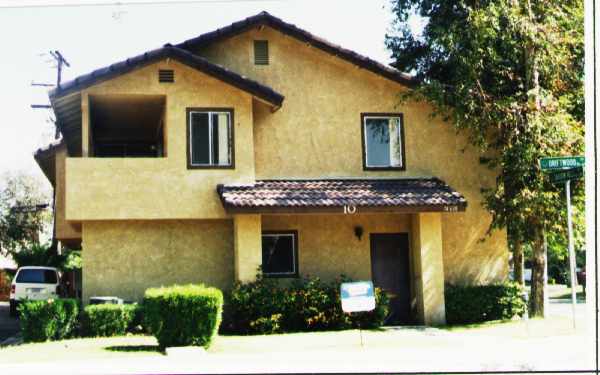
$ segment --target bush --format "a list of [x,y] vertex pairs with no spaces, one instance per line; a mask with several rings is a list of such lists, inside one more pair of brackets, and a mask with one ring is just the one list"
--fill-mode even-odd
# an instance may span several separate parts
[[446,318],[448,324],[461,324],[476,323],[494,320],[504,320],[511,319],[516,316],[523,316],[526,310],[526,304],[522,297],[523,289],[519,284],[511,282],[502,284],[478,286],[464,286],[446,285],[445,290],[445,296]]
[[223,306],[223,296],[220,290],[202,285],[190,285],[183,286],[175,285],[171,287],[153,288],[146,290],[143,302],[145,324],[150,331],[157,339],[161,348],[176,346],[185,346],[192,345],[208,347],[216,333],[220,325]]
[[225,307],[225,323],[222,331],[238,334],[268,334],[282,332],[333,330],[345,329],[354,327],[375,328],[382,325],[389,312],[389,301],[386,294],[376,288],[376,309],[370,312],[347,314],[342,311],[340,296],[340,283],[350,281],[345,275],[330,283],[326,283],[317,278],[302,278],[295,280],[288,286],[283,286],[273,279],[264,278],[259,274],[256,281],[244,284],[237,283],[231,292],[227,295]]
[[127,331],[131,329],[136,315],[137,305],[133,304],[120,305],[116,304],[99,304],[86,306],[82,315],[82,325],[83,335],[92,337],[101,336],[113,336],[124,335]]
[[71,336],[75,331],[79,309],[78,302],[74,299],[52,299],[45,301],[24,301],[19,305],[18,309],[20,317],[20,324],[24,342],[39,342],[51,340],[60,340]]

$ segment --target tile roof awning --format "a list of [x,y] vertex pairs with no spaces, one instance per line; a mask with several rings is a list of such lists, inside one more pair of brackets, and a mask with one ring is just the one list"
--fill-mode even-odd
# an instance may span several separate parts
[[465,211],[467,204],[465,198],[438,178],[411,178],[409,179],[332,179],[310,180],[260,180],[250,184],[218,185],[217,190],[226,211],[230,213],[316,213],[320,212],[337,213],[380,212],[448,212]]

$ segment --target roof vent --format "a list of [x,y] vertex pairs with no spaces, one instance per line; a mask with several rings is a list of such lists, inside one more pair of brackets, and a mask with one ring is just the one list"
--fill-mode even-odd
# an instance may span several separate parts
[[269,59],[268,40],[254,40],[254,55],[255,65],[269,65]]
[[170,83],[174,82],[174,71],[172,70],[166,70],[160,69],[159,72],[159,82],[164,83]]

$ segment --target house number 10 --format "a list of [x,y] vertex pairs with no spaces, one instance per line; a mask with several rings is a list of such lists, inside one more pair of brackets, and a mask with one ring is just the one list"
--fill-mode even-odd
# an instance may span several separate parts
[[356,213],[357,207],[353,205],[344,205],[344,214],[352,214]]

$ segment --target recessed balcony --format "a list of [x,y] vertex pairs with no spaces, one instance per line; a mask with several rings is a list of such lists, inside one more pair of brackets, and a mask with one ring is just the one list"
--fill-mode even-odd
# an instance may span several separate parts
[[89,97],[90,118],[90,148],[89,157],[129,158],[140,157],[149,158],[166,157],[165,124],[164,116],[166,97],[155,95],[102,95]]

